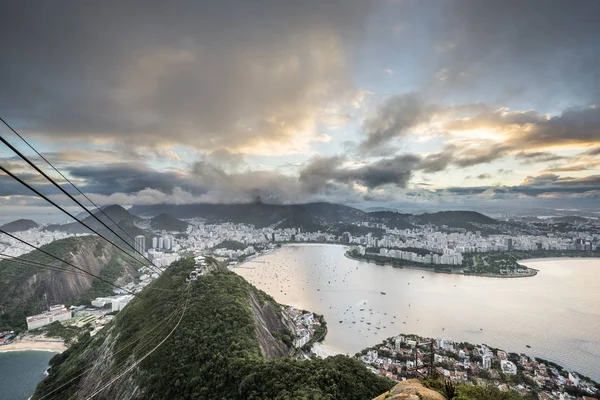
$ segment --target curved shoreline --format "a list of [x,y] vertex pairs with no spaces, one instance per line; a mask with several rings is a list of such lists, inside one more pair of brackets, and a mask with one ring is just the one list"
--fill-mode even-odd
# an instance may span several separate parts
[[60,353],[64,352],[67,348],[63,342],[49,341],[19,341],[6,345],[0,346],[0,353],[9,352],[32,351],[48,351],[53,352]]
[[546,258],[537,258],[525,259],[517,260],[516,262],[520,264],[523,262],[533,262],[550,261],[571,260],[591,260],[600,261],[600,257],[548,257]]
[[[511,275],[511,276],[495,274],[483,274],[448,271],[435,271],[434,269],[430,268],[414,266],[396,266],[391,263],[385,262],[381,263],[363,259],[355,258],[349,255],[347,251],[344,252],[344,256],[350,259],[357,261],[365,262],[373,264],[391,266],[395,268],[402,268],[427,271],[436,273],[469,276],[507,279],[535,277],[538,274],[539,270],[523,264],[529,262],[551,261],[564,260],[593,260],[600,261],[600,257],[557,257],[535,258],[516,260],[515,262],[526,267],[533,272],[528,274],[520,275]],[[298,246],[322,245],[339,246],[349,248],[348,244],[337,243],[315,242],[291,242],[287,243],[283,243],[280,248]],[[244,260],[234,267],[234,269],[249,261],[250,261],[278,250],[277,248],[266,254],[261,254],[250,260]],[[256,268],[246,267],[241,268],[253,269]]]

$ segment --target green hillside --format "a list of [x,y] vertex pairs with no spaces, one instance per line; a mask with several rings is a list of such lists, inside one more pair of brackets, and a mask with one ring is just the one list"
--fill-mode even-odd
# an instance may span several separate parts
[[167,341],[126,376],[112,385],[97,397],[103,399],[127,398],[162,399],[352,399],[360,400],[373,398],[391,388],[393,383],[371,373],[359,362],[343,355],[323,360],[298,360],[270,354],[269,349],[284,346],[281,340],[274,338],[291,334],[282,327],[280,307],[271,297],[253,287],[238,275],[228,271],[219,271],[203,277],[187,286],[185,279],[193,266],[193,260],[186,259],[172,265],[169,270],[152,284],[152,288],[173,290],[177,292],[153,291],[148,298],[136,298],[117,317],[111,326],[52,360],[49,375],[37,388],[34,398],[47,394],[63,384],[84,368],[92,368],[73,380],[60,390],[60,398],[84,398],[92,389],[109,380],[144,355],[164,337],[181,314],[181,305],[189,297],[187,311],[179,326]]

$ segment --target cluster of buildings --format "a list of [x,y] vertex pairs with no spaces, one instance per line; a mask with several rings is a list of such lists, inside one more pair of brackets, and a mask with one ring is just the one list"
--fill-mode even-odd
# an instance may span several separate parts
[[321,325],[319,319],[315,317],[313,313],[300,310],[292,306],[283,307],[284,312],[289,316],[290,320],[294,323],[295,332],[294,346],[299,349],[308,344],[313,337],[317,328]]
[[247,257],[256,254],[256,249],[252,246],[248,246],[244,249],[234,250],[233,249],[219,248],[213,250],[213,254],[220,257],[226,257],[231,259],[236,260],[242,257]]
[[[533,359],[523,354],[511,354],[499,349],[493,349],[485,345],[473,345],[465,343],[457,343],[440,338],[433,340],[412,335],[406,336],[401,335],[387,340],[376,349],[369,350],[358,358],[374,372],[395,381],[400,381],[417,375],[417,371],[426,374],[432,367],[438,374],[455,383],[493,384],[503,391],[513,390],[522,395],[536,393],[541,400],[558,399],[562,400],[577,399],[566,390],[574,388],[581,393],[585,393],[590,397],[598,397],[600,393],[595,383],[576,374],[546,363],[538,359]],[[431,365],[432,351],[433,349],[433,365]]]
[[600,249],[600,236],[584,233],[532,235],[491,235],[483,236],[480,231],[442,232],[431,226],[403,230],[391,229],[379,224],[386,232],[382,238],[378,239],[369,234],[364,236],[352,236],[346,233],[340,238],[343,243],[386,249],[403,248],[419,248],[443,255],[450,254],[467,253],[500,252],[516,250],[525,251],[594,251]]
[[178,246],[176,238],[172,235],[164,234],[159,237],[152,237],[152,249],[159,250],[167,250],[176,251],[178,250]]
[[381,248],[379,251],[379,255],[383,257],[401,259],[424,264],[432,264],[461,265],[463,262],[463,258],[462,254],[451,249],[444,249],[444,254],[433,253],[422,255],[413,252],[394,249]]
[[100,309],[110,309],[110,312],[116,312],[120,311],[133,299],[133,295],[117,295],[115,296],[102,297],[98,297],[94,300],[90,302],[92,306]]
[[15,332],[11,330],[12,331],[4,331],[0,332],[0,345],[3,345],[10,344],[15,335]]
[[[48,244],[57,240],[63,239],[74,236],[85,236],[89,234],[70,234],[58,231],[55,232],[45,231],[40,228],[33,228],[28,230],[19,232],[16,235],[24,241],[38,247]],[[0,253],[13,257],[17,257],[30,252],[34,249],[33,248],[22,244],[21,242],[6,235],[2,235],[0,242]]]
[[[426,264],[458,265],[462,264],[464,253],[502,252],[514,250],[529,251],[595,251],[600,249],[600,236],[591,233],[579,232],[532,235],[514,234],[482,235],[481,231],[470,232],[464,229],[448,229],[440,230],[430,225],[406,229],[393,229],[379,223],[375,227],[386,232],[379,238],[370,233],[362,235],[353,235],[346,231],[340,236],[326,232],[303,232],[298,228],[275,229],[271,228],[256,228],[250,225],[228,223],[218,224],[205,224],[200,220],[191,220],[187,238],[179,240],[180,249],[196,252],[202,252],[216,247],[225,240],[241,242],[248,247],[243,250],[216,249],[215,255],[234,259],[252,254],[251,249],[271,243],[281,243],[296,242],[300,243],[317,242],[339,243],[364,247],[367,252],[378,251],[380,256],[403,259]],[[432,254],[422,254],[412,251],[398,250],[407,248],[421,249]],[[362,225],[374,225],[365,221]]]

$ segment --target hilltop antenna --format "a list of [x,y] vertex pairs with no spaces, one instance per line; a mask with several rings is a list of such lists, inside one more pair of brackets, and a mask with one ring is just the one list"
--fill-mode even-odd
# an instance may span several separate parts
[[[429,343],[431,358],[429,362],[425,364],[424,362],[422,366],[418,366],[418,353],[420,345],[426,345],[426,342],[421,343],[417,343],[415,347],[415,357],[414,361],[415,363],[415,367],[408,369],[407,368],[407,372],[414,372],[424,377],[428,377],[429,378],[433,377],[435,372],[434,365],[435,355],[434,342],[433,338]],[[419,370],[427,369],[426,375]]]

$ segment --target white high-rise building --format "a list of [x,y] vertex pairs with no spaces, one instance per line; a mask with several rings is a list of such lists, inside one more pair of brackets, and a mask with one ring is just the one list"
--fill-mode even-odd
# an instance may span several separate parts
[[163,236],[163,248],[169,250],[172,248],[170,239],[168,235],[164,235],[166,236]]
[[488,356],[483,356],[482,359],[482,368],[486,370],[490,369],[491,368],[492,358]]
[[145,244],[145,238],[143,235],[139,235],[135,237],[135,248],[138,252],[143,254],[144,253],[146,249]]
[[161,249],[162,249],[164,244],[163,242],[163,238],[161,237],[159,237],[158,240],[158,247],[156,248]]
[[158,245],[158,239],[157,237],[153,237],[152,242],[152,248],[156,249]]

